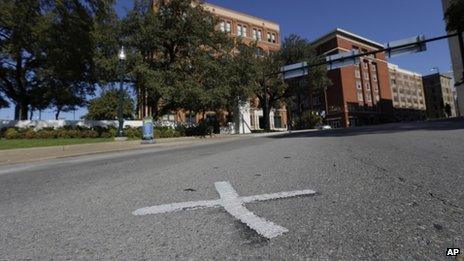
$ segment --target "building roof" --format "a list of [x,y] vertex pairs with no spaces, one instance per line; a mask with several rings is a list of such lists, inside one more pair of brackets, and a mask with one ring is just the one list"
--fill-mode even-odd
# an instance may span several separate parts
[[453,78],[445,74],[439,73],[433,73],[435,74],[424,75],[423,78],[437,77],[439,74],[439,76],[444,78],[453,79]]
[[275,30],[280,31],[280,27],[279,24],[273,21],[261,18],[254,16],[241,12],[230,9],[221,6],[215,5],[204,1],[203,5],[207,8],[209,8],[221,10],[232,15],[229,15],[233,17],[233,15],[232,14],[240,16],[247,20],[253,20],[258,21],[261,23],[265,23],[267,27],[271,27],[269,28]]
[[384,45],[361,36],[350,32],[340,28],[337,28],[332,31],[318,38],[314,41],[311,44],[315,45],[324,43],[325,42],[333,38],[338,35],[344,36],[350,38],[354,40],[360,41],[366,44],[377,47],[382,48],[384,47]]
[[396,64],[388,63],[388,68],[404,74],[415,75],[413,76],[418,76],[422,77],[422,74],[415,72],[407,70],[401,68],[397,65]]

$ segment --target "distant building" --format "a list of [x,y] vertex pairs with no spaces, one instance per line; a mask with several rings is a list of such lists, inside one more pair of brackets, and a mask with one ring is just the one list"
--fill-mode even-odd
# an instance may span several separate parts
[[[456,90],[457,102],[457,106],[458,116],[464,116],[464,81],[463,77],[464,73],[464,68],[460,49],[458,40],[458,37],[449,38],[449,47],[453,66],[454,76],[455,81],[458,83],[461,83],[455,86]],[[449,5],[451,0],[442,0],[442,4],[445,13]]]
[[405,121],[424,120],[426,117],[426,106],[425,97],[422,79],[422,75],[417,73],[405,70],[400,68],[396,65],[392,64],[388,64],[391,89],[392,93],[394,112],[394,117],[396,121]]
[[[328,71],[328,76],[331,80],[333,85],[327,88],[327,106],[326,122],[334,127],[349,127],[363,125],[375,124],[392,121],[393,117],[392,90],[391,92],[388,65],[384,52],[362,57],[360,65],[354,65]],[[319,55],[330,55],[349,51],[354,49],[364,53],[383,49],[383,45],[350,32],[340,29],[335,30],[319,38],[312,43],[315,47]]]
[[433,119],[439,118],[454,117],[456,116],[456,110],[453,91],[452,86],[453,81],[451,77],[438,73],[429,75],[423,77],[423,83],[426,101],[427,113],[427,117]]

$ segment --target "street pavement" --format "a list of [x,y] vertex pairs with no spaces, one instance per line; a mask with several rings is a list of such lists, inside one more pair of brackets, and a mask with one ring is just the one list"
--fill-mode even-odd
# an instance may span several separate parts
[[[175,148],[164,148],[49,161],[12,167],[0,173],[0,260],[205,260],[455,260],[445,255],[447,248],[459,247],[464,252],[464,122],[460,120],[420,123],[397,124],[342,130],[297,133],[270,137],[257,137],[214,143],[196,144]],[[216,182],[229,182],[240,197],[299,190],[315,190],[317,194],[274,200],[249,203],[243,205],[254,214],[289,231],[270,239],[263,237],[230,214],[223,207],[188,210],[150,215],[134,215],[134,211],[145,207],[189,201],[219,200]]]

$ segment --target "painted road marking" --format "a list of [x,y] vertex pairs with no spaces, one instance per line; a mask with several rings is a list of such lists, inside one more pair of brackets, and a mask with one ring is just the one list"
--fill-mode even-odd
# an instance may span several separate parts
[[139,216],[175,212],[185,210],[191,210],[215,207],[222,207],[230,214],[255,231],[260,235],[270,239],[281,235],[288,231],[287,229],[256,215],[252,212],[245,208],[244,204],[248,203],[264,201],[281,199],[307,195],[313,195],[317,193],[312,190],[302,190],[259,195],[244,197],[240,197],[229,182],[216,182],[215,187],[221,199],[216,200],[212,200],[188,202],[168,204],[149,207],[139,209],[133,212],[133,215]]

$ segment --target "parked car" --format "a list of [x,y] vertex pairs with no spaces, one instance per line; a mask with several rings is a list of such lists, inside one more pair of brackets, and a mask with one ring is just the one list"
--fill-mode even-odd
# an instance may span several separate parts
[[333,128],[329,125],[321,125],[320,127],[319,125],[319,130],[332,130]]

